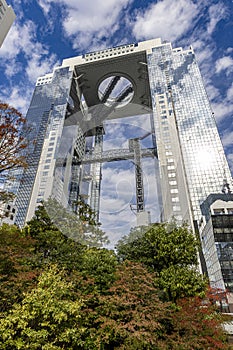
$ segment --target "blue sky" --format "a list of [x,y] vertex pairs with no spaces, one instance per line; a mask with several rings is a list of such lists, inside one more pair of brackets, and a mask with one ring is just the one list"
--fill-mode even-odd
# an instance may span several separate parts
[[233,135],[232,113],[233,109],[233,85],[232,81],[233,73],[233,1],[229,0],[220,1],[202,0],[164,0],[160,1],[118,0],[40,0],[8,0],[7,2],[14,8],[17,18],[6,39],[0,51],[0,99],[8,102],[25,112],[29,104],[35,82],[37,77],[51,71],[55,65],[59,65],[64,58],[78,55],[82,53],[99,49],[143,40],[158,37],[172,42],[173,46],[194,47],[201,69],[226,151],[229,155],[229,161],[233,164],[233,153],[231,146]]
[[233,121],[232,117],[233,107],[233,1],[229,0],[164,0],[158,1],[118,0],[6,0],[13,7],[17,17],[15,22],[0,50],[0,99],[11,104],[25,113],[29,104],[37,77],[52,71],[54,66],[60,64],[64,58],[78,55],[82,53],[119,45],[136,42],[158,37],[173,43],[173,47],[181,46],[187,48],[192,45],[196,53],[207,90],[212,105],[223,144],[232,170],[233,170]]

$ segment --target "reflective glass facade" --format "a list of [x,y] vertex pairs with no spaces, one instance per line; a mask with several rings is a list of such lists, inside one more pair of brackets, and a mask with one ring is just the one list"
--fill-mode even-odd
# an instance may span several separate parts
[[169,220],[173,214],[178,219],[185,218],[190,222],[201,219],[201,213],[200,206],[210,193],[222,193],[224,183],[231,184],[232,180],[230,171],[224,153],[223,147],[217,129],[215,121],[193,50],[184,51],[180,48],[173,49],[169,42],[152,49],[152,53],[148,55],[149,74],[155,114],[155,125],[161,173],[161,182],[164,206],[164,218]]
[[[93,53],[64,60],[62,66],[55,69],[53,73],[38,79],[27,116],[28,123],[32,128],[28,166],[23,175],[18,192],[16,202],[17,211],[16,224],[21,226],[33,216],[36,205],[42,200],[51,195],[66,206],[76,200],[80,192],[89,198],[89,203],[98,213],[101,176],[101,165],[97,162],[90,164],[81,164],[84,154],[88,155],[88,135],[91,139],[91,146],[98,153],[102,152],[102,136],[95,133],[109,113],[101,113],[102,109],[93,109],[101,102],[98,96],[98,85],[104,77],[118,74],[128,78],[134,89],[132,104],[146,106],[147,110],[153,109],[152,121],[155,132],[160,174],[160,184],[163,203],[162,219],[169,220],[174,216],[179,222],[186,221],[192,226],[195,220],[199,225],[202,217],[201,206],[210,193],[221,193],[223,189],[229,191],[230,187],[223,186],[232,182],[231,176],[214,118],[192,47],[185,51],[181,48],[173,49],[171,43],[163,43],[159,38],[151,41],[101,51],[101,55]],[[131,116],[128,106],[117,109],[118,113],[111,119]],[[87,130],[94,132],[88,134]]]
[[33,210],[32,216],[35,208],[35,202],[39,202],[45,198],[46,192],[50,195],[52,193],[46,187],[53,182],[53,177],[56,158],[56,154],[60,146],[61,139],[65,118],[66,106],[69,93],[71,73],[68,68],[63,68],[54,72],[52,80],[36,86],[27,115],[27,122],[30,130],[29,137],[29,155],[27,161],[28,165],[22,176],[15,204],[18,209],[15,223],[20,226],[23,226],[28,215],[29,209]]

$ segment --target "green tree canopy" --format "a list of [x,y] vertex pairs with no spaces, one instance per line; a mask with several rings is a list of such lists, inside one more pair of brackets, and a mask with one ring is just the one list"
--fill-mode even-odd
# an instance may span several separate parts
[[[4,350],[24,349],[37,350],[108,350],[112,349],[127,350],[143,349],[148,350],[177,350],[228,349],[221,327],[221,320],[210,302],[213,297],[204,299],[193,297],[178,299],[181,295],[200,294],[198,284],[194,290],[195,280],[186,265],[171,265],[157,273],[154,268],[143,263],[126,261],[118,263],[114,252],[104,249],[83,247],[55,230],[43,232],[37,229],[38,234],[32,238],[13,226],[4,225],[0,230],[1,284],[0,289],[4,307],[0,313],[0,348]],[[38,247],[51,248],[51,255],[42,258],[41,251],[38,252]],[[176,304],[161,300],[161,288],[167,299],[175,300]],[[50,266],[51,262],[58,264]],[[19,296],[14,299],[14,294]],[[81,246],[81,250],[75,249]],[[6,300],[9,305],[5,305]]]
[[35,250],[40,256],[40,260],[46,263],[49,262],[55,263],[62,267],[71,271],[72,270],[79,269],[81,262],[83,253],[86,249],[86,247],[75,241],[69,238],[61,232],[59,230],[52,222],[44,206],[40,205],[36,211],[34,217],[29,221],[24,229],[25,235],[35,238]]
[[159,288],[163,291],[163,295],[166,299],[174,301],[178,298],[202,293],[205,289],[206,285],[206,281],[198,271],[198,260],[197,255],[199,244],[196,238],[186,225],[178,226],[173,222],[169,224],[165,223],[159,224],[154,224],[140,232],[132,231],[130,235],[125,237],[118,242],[117,249],[119,260],[129,260],[143,263],[146,266],[152,271],[156,271],[158,278]]
[[85,331],[83,335],[83,349],[88,350],[108,350],[112,349],[121,350],[178,350],[229,349],[221,324],[221,319],[217,313],[215,307],[206,299],[202,299],[198,297],[181,299],[175,304],[168,302],[161,301],[156,280],[156,274],[149,271],[139,263],[126,261],[122,264],[119,264],[116,271],[115,279],[108,292],[99,296],[95,295],[94,302],[90,303],[91,295],[87,296],[89,299],[84,306],[82,310],[84,318]]
[[80,201],[77,204],[77,209],[81,212],[75,213],[65,208],[54,199],[51,198],[36,209],[35,216],[27,224],[31,235],[37,234],[37,230],[45,232],[45,230],[59,230],[62,234],[78,243],[91,247],[102,247],[103,245],[108,243],[108,238],[104,232],[100,228],[98,223],[94,220],[95,214],[88,205]]
[[106,249],[90,248],[85,251],[83,255],[82,264],[81,262],[80,270],[83,277],[88,276],[94,280],[95,290],[102,293],[107,292],[116,278],[115,275],[117,264],[117,260],[116,256],[114,252]]
[[116,273],[116,278],[109,290],[107,294],[100,296],[94,307],[89,308],[88,319],[92,321],[88,326],[86,333],[85,349],[103,349],[101,350],[114,349],[130,350],[139,349],[162,349],[163,341],[160,347],[160,342],[165,337],[171,321],[171,312],[169,303],[165,303],[159,300],[158,293],[155,283],[155,276],[147,271],[142,265],[135,263],[127,262],[118,266]]
[[10,349],[25,350],[47,350],[78,349],[82,343],[81,339],[84,329],[82,326],[80,310],[83,302],[76,299],[72,282],[68,282],[65,278],[64,272],[58,270],[56,266],[50,266],[39,278],[38,286],[30,292],[25,294],[21,303],[15,305],[5,318],[0,319],[0,341],[1,349],[6,350]]

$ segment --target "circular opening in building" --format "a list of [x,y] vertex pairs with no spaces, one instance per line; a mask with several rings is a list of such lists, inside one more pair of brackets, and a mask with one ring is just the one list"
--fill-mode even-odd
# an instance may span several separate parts
[[125,106],[129,103],[130,103],[134,95],[134,92],[132,83],[126,78],[122,76],[114,75],[103,80],[100,84],[98,90],[98,96],[100,100],[100,102],[105,104],[105,105],[109,107],[120,108]]

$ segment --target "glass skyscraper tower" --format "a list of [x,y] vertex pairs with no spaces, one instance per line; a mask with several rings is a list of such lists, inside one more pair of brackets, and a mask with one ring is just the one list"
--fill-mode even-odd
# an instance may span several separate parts
[[[190,223],[201,219],[200,206],[210,193],[230,192],[232,178],[217,129],[215,121],[194,53],[192,49],[172,48],[171,43],[164,43],[159,39],[136,44],[128,45],[92,53],[64,60],[61,67],[55,68],[54,72],[38,79],[27,115],[28,122],[32,130],[31,137],[29,164],[20,185],[16,202],[18,210],[16,221],[21,225],[33,215],[36,206],[39,201],[51,195],[56,187],[56,197],[60,193],[65,193],[66,200],[60,197],[64,205],[72,190],[72,176],[76,178],[77,191],[80,186],[78,169],[74,170],[74,158],[68,171],[67,158],[77,157],[81,166],[87,142],[87,136],[92,136],[96,143],[104,132],[102,127],[105,120],[126,117],[133,114],[139,115],[143,113],[140,108],[146,106],[153,118],[152,133],[155,129],[156,147],[159,162],[160,178],[159,184],[161,188],[162,196],[163,220],[169,220],[173,215],[179,220],[185,220]],[[131,86],[131,99],[128,105],[118,109],[118,113],[113,114],[113,108],[102,101],[98,94],[98,85],[109,76],[126,78]],[[114,83],[109,79],[110,90],[114,89]],[[122,100],[129,100],[130,91]],[[104,91],[110,95],[105,99],[111,101],[110,91]],[[62,165],[62,174],[61,176],[61,158],[67,166]],[[94,161],[90,161],[89,168],[93,166]],[[137,109],[128,107],[138,105]],[[56,168],[60,170],[56,176]],[[98,110],[102,104],[103,108]],[[129,64],[134,65],[133,69]]]
[[[126,159],[132,159],[135,165],[136,190],[138,225],[149,223],[143,189],[142,157],[150,157],[156,159],[158,164],[158,177],[153,180],[158,182],[161,204],[161,220],[171,220],[174,216],[178,222],[186,221],[197,232],[201,233],[204,217],[201,207],[210,194],[230,194],[232,187],[232,177],[218,132],[213,114],[192,47],[187,50],[172,47],[171,43],[163,42],[159,39],[142,42],[103,50],[64,60],[61,67],[56,67],[52,73],[38,78],[27,116],[28,124],[32,129],[28,167],[25,171],[20,182],[15,203],[17,209],[15,223],[22,226],[33,216],[35,209],[40,202],[51,196],[55,198],[66,207],[71,206],[80,196],[85,200],[98,212],[100,203],[101,173],[101,163]],[[104,151],[103,147],[106,121],[133,116],[138,118],[146,113],[150,114],[151,128],[151,147],[142,149],[141,140],[146,136],[130,138],[129,148]]]
[[193,50],[184,51],[180,48],[172,49],[171,43],[152,48],[153,53],[148,55],[148,64],[155,122],[155,126],[161,175],[161,184],[163,195],[164,218],[168,219],[173,215],[197,221],[201,221],[201,205],[210,193],[230,192],[232,184],[231,175],[218,132],[213,114]]

